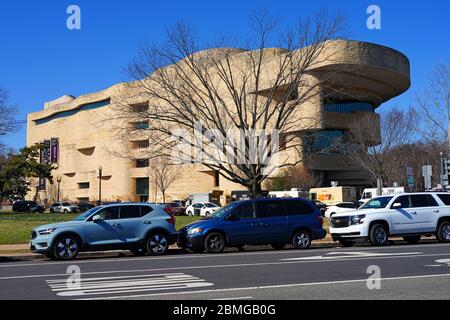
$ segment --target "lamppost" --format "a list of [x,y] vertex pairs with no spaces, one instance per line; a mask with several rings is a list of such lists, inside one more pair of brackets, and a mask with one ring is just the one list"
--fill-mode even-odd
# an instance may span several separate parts
[[59,176],[57,178],[57,202],[61,201],[60,200],[60,186],[62,178],[63,177]]
[[100,165],[98,169],[99,171],[99,205],[102,205],[102,177],[103,167]]

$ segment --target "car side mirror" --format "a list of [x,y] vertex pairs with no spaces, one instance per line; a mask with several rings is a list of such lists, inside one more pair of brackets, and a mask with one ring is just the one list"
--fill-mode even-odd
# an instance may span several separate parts
[[102,220],[100,215],[96,214],[98,215],[94,215],[92,219],[93,222],[96,223]]
[[392,206],[393,209],[398,209],[402,207],[402,204],[400,203],[394,203]]

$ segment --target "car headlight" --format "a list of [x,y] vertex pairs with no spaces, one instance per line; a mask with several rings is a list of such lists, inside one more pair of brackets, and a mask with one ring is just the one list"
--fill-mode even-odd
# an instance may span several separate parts
[[200,228],[193,228],[188,230],[188,234],[191,235],[200,234],[203,230]]
[[349,224],[354,225],[358,225],[364,223],[364,221],[361,221],[367,216],[365,215],[359,215],[355,216],[352,216],[351,219],[351,223]]
[[57,228],[51,228],[44,230],[40,230],[39,233],[41,235],[49,235],[53,233],[56,229]]

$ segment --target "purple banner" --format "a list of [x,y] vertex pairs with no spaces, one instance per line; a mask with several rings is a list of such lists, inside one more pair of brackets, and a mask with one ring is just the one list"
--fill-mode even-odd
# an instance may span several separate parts
[[57,138],[52,138],[51,141],[51,163],[58,163],[59,159],[59,139]]

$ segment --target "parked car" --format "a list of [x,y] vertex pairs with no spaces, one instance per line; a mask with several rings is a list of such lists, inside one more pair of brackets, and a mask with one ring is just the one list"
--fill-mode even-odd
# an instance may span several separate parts
[[331,218],[334,214],[349,211],[355,210],[359,208],[363,203],[364,202],[343,202],[335,205],[328,206],[324,214],[325,218]]
[[147,253],[154,255],[164,254],[170,245],[176,241],[175,219],[158,205],[139,203],[125,203],[92,208],[71,221],[41,226],[33,229],[30,244],[30,248],[32,252],[43,254],[52,259],[65,260],[74,259],[81,251],[116,250],[129,250],[136,255],[143,255]]
[[220,206],[217,205],[213,203],[207,202],[198,202],[200,203],[195,203],[191,205],[186,208],[186,214],[189,216],[209,216],[216,211],[220,209]]
[[79,210],[79,212],[83,213],[84,212],[88,211],[90,209],[94,208],[95,206],[94,204],[87,202],[81,202],[77,204],[77,206]]
[[186,215],[186,208],[182,206],[181,205],[179,202],[170,202],[172,203],[168,203],[162,204],[164,208],[166,208],[169,213],[174,216],[181,216]]
[[204,252],[217,253],[221,252],[227,247],[236,247],[241,248],[246,245],[271,245],[276,249],[281,249],[287,244],[291,244],[298,249],[305,249],[310,247],[312,241],[316,239],[323,239],[327,233],[323,228],[323,217],[314,203],[304,199],[281,199],[262,199],[233,202],[215,212],[211,216],[190,224],[180,229],[178,236],[178,243],[179,247],[197,252]]
[[435,193],[427,192],[425,193],[408,193],[397,195],[376,197],[368,201],[356,211],[339,213],[332,216],[330,231],[333,240],[338,241],[344,246],[350,246],[356,241],[369,241],[373,245],[379,246],[387,244],[390,236],[401,236],[408,243],[418,243],[422,236],[435,236],[441,242],[450,242],[450,193]]
[[327,209],[327,207],[325,203],[315,200],[314,202],[322,214],[322,216],[325,216],[325,212]]
[[45,209],[43,206],[33,201],[18,200],[13,203],[12,210],[14,212],[18,212],[37,213],[44,213]]
[[75,205],[73,205],[68,202],[55,202],[57,203],[53,203],[50,207],[50,213],[66,213],[64,214],[71,213],[75,213],[79,212],[79,207]]

